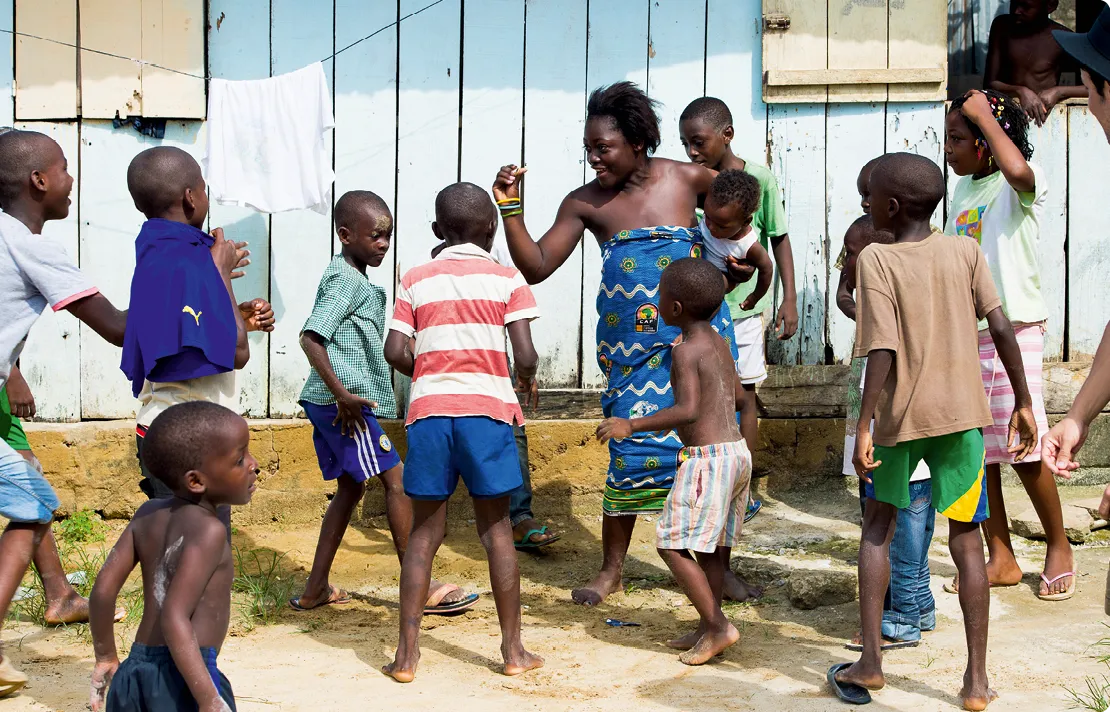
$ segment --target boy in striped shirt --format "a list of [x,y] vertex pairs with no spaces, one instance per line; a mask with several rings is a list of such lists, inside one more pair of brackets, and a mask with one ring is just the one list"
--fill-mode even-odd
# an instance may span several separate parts
[[[534,398],[537,357],[530,333],[530,321],[539,316],[534,296],[517,269],[499,265],[489,253],[498,224],[497,212],[487,192],[470,182],[447,186],[436,198],[433,231],[447,246],[434,260],[408,271],[402,278],[384,354],[391,367],[413,378],[407,421],[408,452],[403,479],[405,492],[413,501],[414,525],[402,566],[400,636],[395,660],[382,671],[400,682],[412,682],[420,655],[417,639],[434,556],[444,536],[447,501],[461,476],[473,500],[478,531],[488,557],[491,582],[501,627],[505,675],[515,675],[543,666],[543,660],[525,650],[522,643],[519,577],[509,517],[509,495],[522,484],[512,425],[525,422],[508,372],[505,343],[506,329],[511,342],[519,390]],[[415,338],[415,352],[409,349],[410,338]]]

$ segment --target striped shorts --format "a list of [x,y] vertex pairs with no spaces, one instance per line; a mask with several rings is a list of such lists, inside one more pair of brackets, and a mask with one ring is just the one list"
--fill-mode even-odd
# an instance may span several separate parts
[[[979,333],[979,352],[983,384],[990,404],[993,425],[983,429],[987,465],[1013,463],[1013,457],[1007,450],[1008,427],[1015,403],[1013,387],[998,355],[989,332],[984,330]],[[1022,462],[1040,462],[1040,439],[1049,430],[1044,401],[1042,367],[1045,329],[1043,324],[1025,325],[1014,325],[1014,331],[1020,350],[1026,379],[1032,402],[1034,415],[1038,429],[1037,444],[1033,453]]]
[[680,454],[680,461],[674,483],[657,526],[656,548],[711,553],[719,546],[732,547],[738,543],[748,499],[752,467],[751,455],[744,441],[738,441],[699,447],[685,447]]

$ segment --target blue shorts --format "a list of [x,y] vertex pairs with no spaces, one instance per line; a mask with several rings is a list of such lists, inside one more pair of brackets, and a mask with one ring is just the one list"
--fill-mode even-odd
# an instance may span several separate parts
[[485,417],[430,417],[419,419],[407,428],[408,447],[403,481],[406,495],[413,499],[439,501],[448,499],[454,491],[461,476],[471,496],[477,499],[492,499],[508,495],[521,486],[523,482],[513,430],[510,424]]
[[0,516],[13,522],[24,523],[50,523],[53,519],[53,514],[59,505],[59,500],[45,477],[29,463],[16,451],[0,440]]
[[[160,712],[187,712],[197,710],[197,704],[177,667],[167,646],[148,646],[134,641],[127,657],[119,667],[109,687],[106,703],[106,712],[143,712],[156,709]],[[210,647],[200,649],[206,667],[219,695],[232,711],[236,710],[233,690],[228,680],[217,668],[217,651]]]
[[341,423],[334,423],[338,412],[337,405],[319,405],[301,400],[301,404],[314,427],[313,442],[321,471],[325,480],[335,480],[345,473],[357,482],[363,482],[400,464],[401,460],[392,442],[384,432],[370,409],[364,406],[362,412],[368,427],[366,431],[351,436],[341,434]]

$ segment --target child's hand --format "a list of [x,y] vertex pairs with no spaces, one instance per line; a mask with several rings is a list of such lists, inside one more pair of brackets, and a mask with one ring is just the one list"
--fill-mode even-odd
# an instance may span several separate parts
[[104,708],[106,697],[111,681],[121,664],[117,658],[109,661],[99,661],[95,664],[91,679],[90,690],[90,706],[93,712],[101,712]]
[[522,177],[527,170],[527,167],[519,167],[514,164],[502,166],[496,178],[492,188],[492,192],[495,200],[515,199],[519,199]]
[[347,393],[337,398],[337,415],[332,424],[340,424],[341,434],[348,435],[353,438],[358,434],[367,430],[367,424],[362,410],[365,406],[372,411],[378,407],[378,403],[361,398],[351,393]]
[[230,708],[220,695],[216,694],[214,698],[198,706],[198,712],[231,712]]
[[727,256],[725,262],[728,276],[733,282],[742,283],[749,281],[756,274],[756,268],[751,264],[746,261],[738,259],[732,256]]
[[251,253],[247,248],[248,243],[244,241],[242,242],[234,242],[239,260],[234,271],[230,275],[230,279],[237,279],[244,276],[243,268],[252,263],[249,257]]
[[216,228],[211,232],[214,242],[210,249],[214,262],[221,275],[230,275],[236,268],[241,260],[235,244],[224,239],[223,228]]
[[992,122],[995,120],[992,108],[986,94],[979,90],[969,90],[965,95],[966,99],[965,103],[961,107],[961,112],[968,120],[977,125],[982,125],[982,123],[988,121]]
[[1032,408],[1028,406],[1015,408],[1010,420],[1008,431],[1008,443],[1015,443],[1008,447],[1008,452],[1015,455],[1015,462],[1020,462],[1030,455],[1036,446],[1038,431]]
[[740,309],[744,311],[748,311],[754,308],[756,302],[750,294],[740,305]]
[[872,479],[868,475],[880,466],[882,461],[874,461],[874,447],[870,431],[862,431],[857,433],[855,452],[853,456],[853,463],[858,477],[867,483],[872,483]]
[[13,369],[6,384],[6,390],[12,415],[19,418],[33,418],[36,413],[36,404],[32,393],[26,381],[18,371]]
[[611,439],[620,440],[631,436],[632,430],[630,420],[622,418],[608,418],[599,425],[596,431],[596,437],[599,442],[604,442]]
[[529,408],[534,412],[538,407],[539,402],[538,383],[534,377],[528,381],[518,376],[517,383],[515,389],[516,393],[521,394],[527,394],[525,401],[525,406]]
[[242,303],[238,306],[248,332],[270,332],[274,331],[275,316],[272,306],[268,301],[260,298]]

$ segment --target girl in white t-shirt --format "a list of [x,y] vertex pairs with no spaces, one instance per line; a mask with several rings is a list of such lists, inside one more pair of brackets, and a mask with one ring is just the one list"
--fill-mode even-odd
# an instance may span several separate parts
[[[945,158],[952,171],[960,176],[950,204],[946,234],[967,236],[979,242],[1020,347],[1033,412],[1041,435],[1049,431],[1043,396],[1042,366],[1045,328],[1048,312],[1041,290],[1039,237],[1048,191],[1045,173],[1030,161],[1034,151],[1028,140],[1028,120],[1022,106],[1005,94],[992,91],[972,91],[954,102],[946,119]],[[983,431],[986,448],[986,477],[990,518],[984,525],[989,555],[987,570],[991,586],[1012,586],[1021,582],[1022,572],[1013,553],[1001,484],[1001,464],[1012,464],[1024,485],[1046,533],[1047,553],[1038,596],[1044,600],[1061,601],[1074,596],[1076,579],[1073,554],[1063,526],[1061,504],[1052,473],[1040,466],[1040,446],[1025,461],[1015,463],[1007,441],[1009,420],[1015,404],[1014,390],[984,324],[980,323],[979,348],[984,386],[995,423]],[[945,588],[957,592],[957,580]]]

